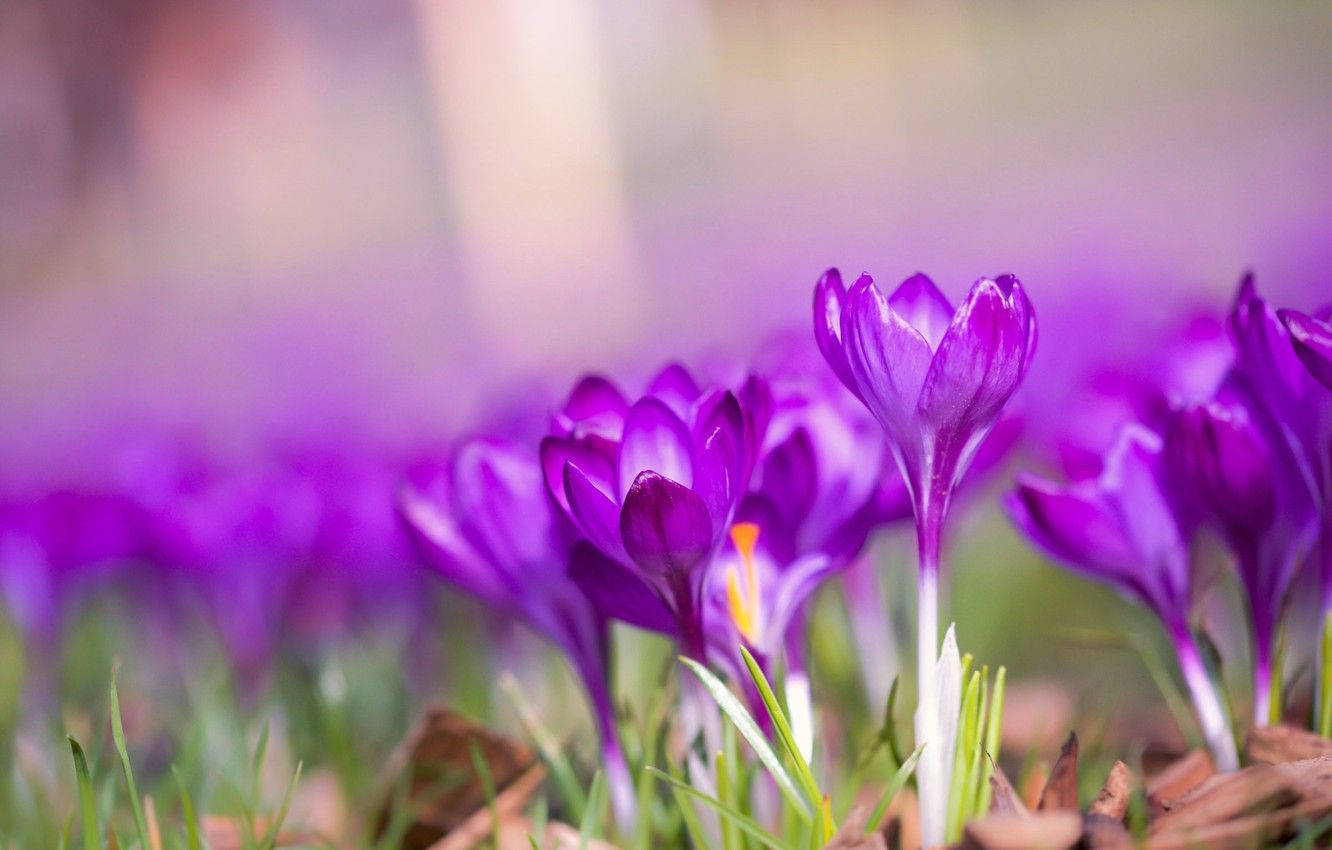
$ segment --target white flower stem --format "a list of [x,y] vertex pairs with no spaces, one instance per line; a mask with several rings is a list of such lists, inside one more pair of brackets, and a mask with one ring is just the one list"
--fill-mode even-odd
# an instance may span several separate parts
[[1207,671],[1195,640],[1187,626],[1180,625],[1171,630],[1183,675],[1190,691],[1202,733],[1219,770],[1224,771],[1238,770],[1238,759],[1235,742],[1229,724],[1227,712]]

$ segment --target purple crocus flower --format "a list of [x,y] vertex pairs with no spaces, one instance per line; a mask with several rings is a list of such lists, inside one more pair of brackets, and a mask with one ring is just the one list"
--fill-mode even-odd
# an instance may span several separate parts
[[[918,641],[917,645],[920,704],[917,711],[917,740],[940,739],[932,683],[938,641],[938,587],[943,523],[952,494],[978,448],[1028,371],[1036,346],[1035,314],[1018,279],[1011,275],[977,281],[956,311],[925,274],[915,274],[886,298],[867,273],[845,291],[837,269],[829,269],[816,285],[814,297],[815,341],[834,372],[866,406],[884,428],[912,498],[919,548]],[[922,756],[921,802],[927,842],[941,842],[947,795],[947,754],[938,751]]]
[[624,826],[633,823],[634,785],[618,738],[609,681],[610,653],[608,622],[567,574],[578,539],[550,502],[537,456],[530,449],[494,438],[466,441],[454,453],[446,468],[431,474],[419,474],[401,490],[400,511],[427,564],[455,586],[504,613],[524,621],[565,651],[588,693],[600,734],[602,754],[617,817]]
[[1279,310],[1278,314],[1290,335],[1291,341],[1297,355],[1313,377],[1326,388],[1332,391],[1332,305],[1328,305],[1313,316],[1294,310]]
[[1254,723],[1261,726],[1280,714],[1271,703],[1272,660],[1277,629],[1293,576],[1310,548],[1314,529],[1312,501],[1283,445],[1271,445],[1245,407],[1234,401],[1215,401],[1183,408],[1173,415],[1164,433],[1164,454],[1167,479],[1176,499],[1183,527],[1204,523],[1215,528],[1234,555],[1249,608],[1253,638]]
[[1188,622],[1193,580],[1187,541],[1166,484],[1162,441],[1155,433],[1133,422],[1123,427],[1118,440],[1105,459],[1100,476],[1063,485],[1023,476],[1005,504],[1016,525],[1046,552],[1075,571],[1112,586],[1150,609],[1160,618],[1175,647],[1205,737],[1220,768],[1226,770],[1237,769],[1237,754],[1223,706],[1209,677]]
[[[596,550],[576,558],[572,574],[605,613],[634,624],[666,632],[678,638],[685,654],[699,661],[707,660],[707,592],[712,583],[714,556],[727,536],[737,506],[743,494],[772,403],[765,383],[751,378],[738,393],[719,388],[703,391],[683,367],[671,364],[654,378],[644,396],[631,406],[617,388],[603,377],[587,377],[576,385],[564,407],[552,417],[556,433],[541,442],[541,460],[550,494],[571,522]],[[643,601],[653,596],[660,603],[644,607]]]
[[718,579],[711,591],[713,622],[729,624],[730,628],[714,628],[716,655],[725,660],[742,642],[766,668],[785,653],[787,700],[796,737],[807,753],[812,747],[812,712],[804,660],[804,606],[823,582],[848,566],[861,551],[874,527],[911,514],[905,487],[889,460],[883,432],[862,405],[822,368],[816,372],[789,363],[769,378],[774,400],[772,413],[749,490],[737,509],[729,538],[717,555]]
[[[1243,278],[1228,320],[1237,350],[1235,380],[1238,390],[1252,400],[1250,407],[1256,417],[1262,417],[1265,429],[1284,442],[1318,509],[1320,525],[1321,618],[1325,640],[1332,631],[1332,393],[1320,380],[1319,338],[1317,326],[1291,312],[1284,318],[1266,301],[1259,296],[1250,273]],[[1316,679],[1317,704],[1315,715],[1326,728],[1332,728],[1332,710],[1328,710],[1327,677],[1332,668],[1324,658],[1322,665],[1324,673]]]

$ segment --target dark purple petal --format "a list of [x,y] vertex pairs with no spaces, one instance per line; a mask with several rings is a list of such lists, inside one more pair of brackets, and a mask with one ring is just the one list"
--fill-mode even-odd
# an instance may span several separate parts
[[780,513],[780,522],[795,528],[802,522],[813,506],[817,494],[818,472],[813,443],[809,433],[804,427],[796,427],[788,438],[769,451],[758,470],[758,490],[767,496]]
[[1035,320],[1025,294],[1016,278],[1004,276],[996,280],[982,279],[974,285],[956,315],[931,363],[921,391],[918,409],[923,422],[940,434],[949,434],[952,442],[964,443],[990,427],[1025,375],[1034,349]]
[[579,543],[572,552],[569,575],[603,616],[612,617],[641,628],[673,636],[677,633],[676,621],[670,609],[652,587],[629,569],[602,554],[589,544]]
[[623,559],[625,554],[619,530],[619,507],[609,493],[602,489],[583,472],[574,461],[569,461],[564,466],[564,490],[570,509],[570,514],[574,524],[590,542],[612,558]]
[[547,437],[540,443],[539,456],[548,492],[556,502],[567,514],[572,513],[565,489],[565,465],[572,462],[600,490],[608,494],[615,492],[615,472],[614,453],[619,449],[594,438]]
[[932,351],[937,350],[953,319],[954,310],[946,298],[926,275],[918,273],[903,282],[888,299],[888,303],[895,312],[925,338]]
[[626,550],[635,563],[650,574],[665,576],[688,575],[703,563],[713,546],[713,529],[708,509],[702,498],[689,488],[651,471],[640,473],[625,498],[619,526]]
[[1332,324],[1309,315],[1293,310],[1279,310],[1278,314],[1288,331],[1296,354],[1314,378],[1325,387],[1332,390]]
[[1254,395],[1270,408],[1272,414],[1294,423],[1308,418],[1309,374],[1296,352],[1287,329],[1273,308],[1257,294],[1252,274],[1248,272],[1243,279],[1229,318],[1229,325],[1237,349],[1236,369],[1249,385]]
[[688,487],[693,485],[694,477],[690,434],[685,424],[667,404],[655,397],[645,397],[631,408],[625,422],[619,457],[618,495],[626,494],[636,478],[643,471],[652,471]]
[[848,364],[865,403],[880,422],[898,442],[914,441],[917,436],[912,425],[916,406],[933,354],[926,339],[895,312],[868,275],[862,275],[847,293],[845,308],[842,314],[842,332]]
[[680,363],[671,363],[662,369],[651,381],[644,395],[654,397],[665,403],[681,418],[687,418],[690,409],[701,393],[699,386],[687,370]]
[[747,445],[746,424],[738,399],[728,391],[721,391],[706,399],[700,408],[699,418],[694,427],[695,477],[693,488],[707,506],[714,530],[719,535],[729,522],[730,516],[744,488]]
[[847,360],[842,333],[846,294],[839,271],[835,268],[829,268],[815,285],[813,311],[814,334],[817,346],[826,361],[842,383],[860,399],[861,393]]
[[1167,478],[1185,510],[1198,521],[1216,521],[1233,546],[1244,548],[1255,545],[1272,525],[1276,510],[1276,487],[1274,459],[1259,431],[1242,408],[1212,402],[1182,409],[1171,418],[1164,436],[1164,455]]

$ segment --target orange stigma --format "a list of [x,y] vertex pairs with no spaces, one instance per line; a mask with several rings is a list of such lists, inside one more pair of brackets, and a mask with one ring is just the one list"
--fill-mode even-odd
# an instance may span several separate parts
[[743,580],[734,567],[728,569],[726,580],[727,601],[732,618],[740,632],[751,644],[756,642],[759,628],[759,586],[754,554],[760,530],[757,524],[750,522],[740,522],[732,525],[730,532],[731,539],[740,556]]

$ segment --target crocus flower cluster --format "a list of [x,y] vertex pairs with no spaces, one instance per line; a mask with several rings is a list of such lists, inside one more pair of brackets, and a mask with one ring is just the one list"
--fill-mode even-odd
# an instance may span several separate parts
[[[1156,362],[1136,380],[1123,382],[1128,400],[1106,424],[1118,430],[1116,440],[1099,462],[1067,463],[1068,485],[1025,476],[1006,504],[1017,525],[1045,551],[1080,572],[1114,586],[1158,615],[1175,647],[1206,740],[1219,764],[1233,767],[1238,761],[1228,716],[1205,667],[1190,622],[1195,590],[1194,537],[1203,532],[1217,536],[1230,553],[1243,589],[1252,636],[1254,722],[1260,725],[1280,717],[1279,690],[1273,686],[1274,647],[1293,579],[1314,545],[1326,496],[1328,392],[1317,383],[1317,371],[1300,361],[1309,354],[1289,327],[1308,328],[1318,321],[1296,314],[1280,315],[1258,296],[1250,277],[1244,279],[1228,320],[1229,338],[1224,348],[1197,345],[1196,322],[1184,344],[1170,343],[1171,369]],[[1168,382],[1181,374],[1190,380]]]

